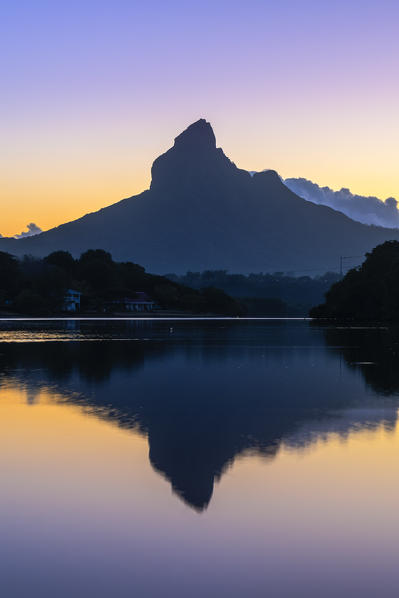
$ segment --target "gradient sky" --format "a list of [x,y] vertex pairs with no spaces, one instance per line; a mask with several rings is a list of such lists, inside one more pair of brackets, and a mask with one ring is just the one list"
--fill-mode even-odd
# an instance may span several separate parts
[[331,2],[320,0],[241,1],[227,0],[127,2],[21,0],[0,5],[1,142],[1,211],[0,234],[18,234],[30,220],[46,229],[144,190],[149,184],[152,159],[172,145],[175,135],[202,116],[213,124],[218,144],[238,166],[252,170],[275,168],[283,177],[303,176],[333,188],[348,187],[358,194],[399,197],[398,141],[399,137],[399,37],[397,33],[399,5],[396,1],[338,0]]

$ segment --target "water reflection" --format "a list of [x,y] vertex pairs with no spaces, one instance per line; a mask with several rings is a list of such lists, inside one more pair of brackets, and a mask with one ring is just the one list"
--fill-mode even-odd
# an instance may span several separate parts
[[396,326],[384,327],[357,327],[337,328],[331,327],[323,329],[327,346],[333,349],[340,344],[340,354],[349,367],[360,372],[366,382],[375,392],[386,396],[399,394],[399,330]]
[[[334,432],[344,439],[355,430],[384,428],[392,431],[397,421],[397,403],[394,395],[399,387],[399,373],[396,367],[398,341],[393,330],[362,330],[318,329],[306,324],[219,322],[174,324],[172,331],[169,323],[138,322],[113,325],[84,324],[66,325],[54,324],[14,329],[9,325],[3,330],[0,348],[0,381],[2,386],[17,386],[26,390],[27,401],[34,406],[40,391],[45,389],[63,402],[79,405],[89,414],[139,432],[147,437],[151,466],[170,482],[174,492],[193,508],[201,512],[207,507],[212,497],[215,483],[239,455],[252,452],[272,460],[282,446],[301,451],[313,442]],[[73,342],[54,342],[54,338]]]

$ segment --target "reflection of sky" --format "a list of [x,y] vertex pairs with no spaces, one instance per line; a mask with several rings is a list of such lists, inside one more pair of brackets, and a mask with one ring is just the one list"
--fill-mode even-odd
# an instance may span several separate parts
[[44,229],[140,191],[148,185],[151,161],[171,144],[174,136],[190,123],[203,115],[214,124],[218,142],[238,165],[249,169],[276,168],[283,176],[304,176],[333,187],[347,186],[362,194],[399,195],[399,180],[396,167],[398,126],[397,40],[398,3],[388,0],[380,2],[359,1],[326,3],[314,0],[273,2],[256,0],[193,3],[180,1],[141,3],[135,1],[55,3],[43,0],[34,3],[24,0],[2,6],[0,29],[2,96],[2,234],[19,233],[27,222],[35,221]]
[[63,404],[59,395],[43,391],[34,405],[27,405],[25,392],[11,387],[0,392],[0,467],[3,475],[0,499],[0,549],[2,556],[2,590],[8,596],[39,595],[43,598],[78,596],[118,597],[143,596],[233,596],[339,596],[392,596],[399,580],[395,555],[398,535],[397,511],[399,484],[396,462],[399,448],[399,433],[379,429],[351,434],[346,441],[333,434],[313,444],[305,451],[283,447],[273,459],[263,460],[255,456],[243,457],[221,478],[208,511],[199,515],[172,495],[168,484],[149,467],[147,439],[97,418],[85,416],[78,407]]
[[[171,336],[168,322],[97,323],[79,322],[74,330],[65,330],[62,322],[19,323],[26,337],[40,336],[42,343],[19,342],[15,323],[6,323],[0,350],[0,551],[2,559],[2,591],[7,598],[37,595],[43,598],[160,596],[189,597],[277,597],[396,596],[398,581],[396,547],[399,528],[396,515],[399,498],[397,404],[397,371],[391,332],[376,328],[348,330],[315,328],[304,322],[176,322]],[[76,342],[54,342],[56,335],[74,337]],[[381,386],[384,372],[392,373],[387,383]],[[103,341],[89,341],[96,333]]]

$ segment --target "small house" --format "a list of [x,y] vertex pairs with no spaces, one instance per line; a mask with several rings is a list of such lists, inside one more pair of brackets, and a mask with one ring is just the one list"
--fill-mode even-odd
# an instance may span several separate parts
[[132,296],[126,297],[116,298],[111,301],[107,301],[105,307],[107,311],[114,311],[133,312],[140,313],[151,312],[155,307],[155,302],[144,292],[135,292]]
[[64,297],[62,309],[64,311],[71,312],[75,312],[80,311],[81,297],[81,293],[78,291],[72,289],[68,289],[65,294]]

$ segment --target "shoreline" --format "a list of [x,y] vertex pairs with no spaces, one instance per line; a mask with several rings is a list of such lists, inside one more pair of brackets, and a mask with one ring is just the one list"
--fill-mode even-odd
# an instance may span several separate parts
[[63,316],[39,316],[35,317],[27,316],[0,316],[0,322],[4,322],[11,321],[15,322],[22,321],[138,321],[142,320],[147,321],[202,321],[222,320],[235,321],[257,321],[262,320],[285,321],[311,321],[313,318],[305,317],[283,317],[261,316],[224,316],[216,315],[200,316],[196,315],[178,316],[168,316],[129,316],[125,317],[115,316],[108,317],[94,316],[79,316],[75,317]]

